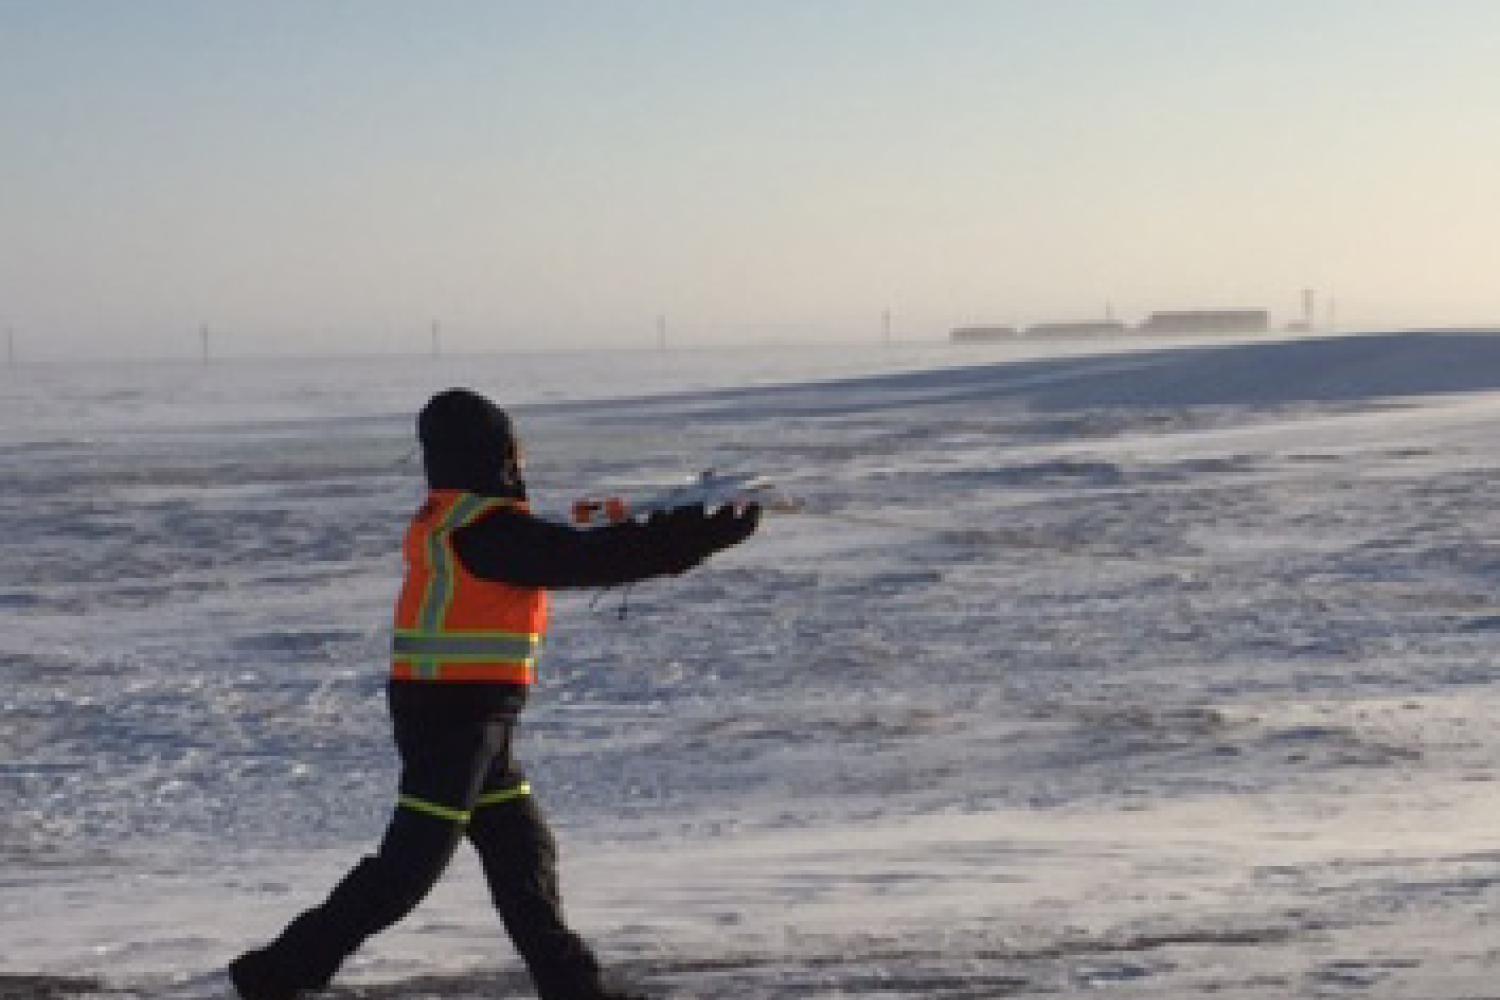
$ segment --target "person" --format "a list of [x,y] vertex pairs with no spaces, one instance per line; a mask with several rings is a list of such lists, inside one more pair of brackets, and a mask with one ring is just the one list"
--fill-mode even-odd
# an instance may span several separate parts
[[401,919],[426,896],[464,837],[476,848],[494,905],[542,1000],[618,1000],[629,995],[607,985],[592,949],[565,923],[559,896],[555,841],[511,752],[515,725],[535,676],[537,654],[548,623],[548,589],[604,587],[685,572],[712,554],[743,541],[758,529],[759,507],[681,508],[637,521],[586,530],[538,519],[528,509],[522,450],[506,411],[470,389],[452,389],[436,394],[419,413],[417,428],[430,493],[409,524],[403,547],[407,573],[396,605],[388,699],[401,766],[397,803],[377,850],[357,863],[321,904],[297,916],[275,940],[230,962],[229,977],[243,1000],[289,1000],[327,986],[344,960],[371,936]]

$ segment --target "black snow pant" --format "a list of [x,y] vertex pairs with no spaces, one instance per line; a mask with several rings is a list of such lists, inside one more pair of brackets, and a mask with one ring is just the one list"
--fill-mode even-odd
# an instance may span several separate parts
[[361,859],[322,904],[298,916],[271,945],[240,958],[237,974],[268,986],[268,994],[326,987],[344,960],[366,939],[402,919],[428,894],[465,835],[477,850],[495,907],[509,936],[528,967],[541,1000],[588,1000],[606,996],[597,961],[587,946],[564,922],[557,879],[555,841],[509,753],[514,722],[524,699],[524,689],[498,685],[438,684],[396,681],[389,685],[390,706],[402,767],[398,805],[376,853]]

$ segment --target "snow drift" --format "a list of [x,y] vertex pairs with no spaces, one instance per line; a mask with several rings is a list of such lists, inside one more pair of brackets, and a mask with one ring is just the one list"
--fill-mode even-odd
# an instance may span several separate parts
[[[561,510],[577,491],[653,484],[703,467],[768,473],[806,500],[807,513],[771,520],[760,538],[693,576],[623,594],[564,598],[520,751],[563,836],[565,887],[576,920],[623,973],[663,996],[1005,995],[1461,997],[1488,991],[1500,856],[1495,850],[1496,551],[1500,339],[1479,333],[1412,333],[1006,358],[955,351],[927,370],[876,352],[798,383],[794,356],[776,359],[781,383],[753,385],[745,355],[697,355],[667,383],[622,377],[617,358],[468,359],[461,370],[382,364],[49,373],[4,391],[7,557],[0,572],[7,688],[1,699],[0,996],[213,996],[212,969],[313,900],[378,834],[394,780],[380,693],[399,530],[421,488],[405,454],[416,400],[456,380],[519,400],[540,505]],[[480,997],[525,987],[464,858],[412,920],[359,955],[337,996]],[[21,413],[43,392],[77,410],[70,425]],[[550,403],[517,385],[610,386]],[[295,397],[295,418],[256,401]],[[120,414],[123,382],[138,414]]]

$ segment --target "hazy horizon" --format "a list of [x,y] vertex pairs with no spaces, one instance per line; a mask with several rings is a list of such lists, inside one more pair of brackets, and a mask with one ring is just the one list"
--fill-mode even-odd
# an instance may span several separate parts
[[662,0],[631,2],[205,5],[175,0],[126,5],[2,0],[0,17],[0,330],[13,328],[21,357],[194,356],[204,323],[221,355],[426,352],[435,320],[446,352],[651,346],[662,315],[673,347],[877,340],[887,309],[896,340],[937,340],[956,325],[1119,317],[1133,324],[1156,309],[1265,307],[1277,325],[1300,318],[1302,288],[1315,288],[1342,327],[1380,328],[1500,323],[1492,179],[1500,170],[1500,82],[1492,70],[1500,4],[1452,0],[1439,8],[1409,0],[1071,2],[775,0],[747,7]]

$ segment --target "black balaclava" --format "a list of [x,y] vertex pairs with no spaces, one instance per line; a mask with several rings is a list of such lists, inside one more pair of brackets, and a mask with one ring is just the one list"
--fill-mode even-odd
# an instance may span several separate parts
[[429,487],[433,489],[458,489],[487,495],[524,498],[525,490],[520,467],[519,448],[510,419],[504,410],[478,393],[462,388],[453,388],[436,394],[421,410],[417,419],[417,432]]

